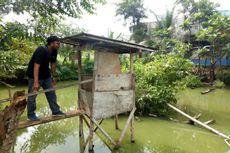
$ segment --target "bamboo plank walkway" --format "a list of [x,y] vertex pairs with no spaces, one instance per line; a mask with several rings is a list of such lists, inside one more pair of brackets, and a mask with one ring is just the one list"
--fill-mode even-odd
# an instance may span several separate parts
[[46,123],[59,120],[73,117],[78,116],[85,114],[85,111],[83,110],[76,110],[67,112],[66,111],[66,115],[64,116],[51,116],[53,115],[45,117],[44,117],[37,121],[19,121],[18,129],[20,129],[28,127],[37,125]]

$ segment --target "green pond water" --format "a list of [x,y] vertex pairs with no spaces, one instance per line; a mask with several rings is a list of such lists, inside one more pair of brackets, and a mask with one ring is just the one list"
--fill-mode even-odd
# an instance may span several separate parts
[[[129,130],[128,131],[122,144],[120,149],[115,151],[111,151],[108,146],[104,143],[105,139],[98,131],[94,138],[94,152],[97,153],[176,153],[230,153],[230,148],[225,143],[223,139],[200,127],[162,119],[149,117],[138,117],[135,122],[135,143],[131,144]],[[20,153],[79,153],[80,149],[78,133],[78,117],[72,118],[27,128],[17,131],[17,138],[14,146],[11,152]],[[192,115],[202,113],[201,121],[205,121],[211,119],[215,119],[216,123],[211,126],[227,134],[230,134],[230,89],[218,89],[211,93],[204,95],[199,94],[205,88],[200,88],[198,89],[187,89],[178,93],[178,106],[187,112]],[[66,111],[75,109],[77,104],[77,87],[72,87],[57,91],[58,99],[60,105],[63,111]],[[47,116],[51,114],[44,95],[39,95],[37,99],[37,112],[38,116]],[[102,126],[113,138],[118,139],[122,131],[114,129],[114,123],[113,119],[108,119],[103,122]],[[0,87],[0,99],[8,97],[7,91],[5,87]],[[120,128],[123,128],[127,117],[121,116],[119,119],[119,124]],[[170,117],[182,121],[187,120],[176,113]],[[12,89],[17,90],[26,89],[26,86],[22,86]],[[59,85],[68,84],[72,82],[64,82],[57,84]],[[24,113],[21,119],[26,120],[26,113]],[[85,138],[88,133],[87,127],[85,127]],[[88,152],[86,148],[85,152]]]

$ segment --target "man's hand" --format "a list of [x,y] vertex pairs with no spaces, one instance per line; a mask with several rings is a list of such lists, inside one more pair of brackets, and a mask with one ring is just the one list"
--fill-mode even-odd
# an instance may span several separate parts
[[33,87],[33,92],[38,92],[38,91],[40,87],[39,83],[38,82],[34,82]]

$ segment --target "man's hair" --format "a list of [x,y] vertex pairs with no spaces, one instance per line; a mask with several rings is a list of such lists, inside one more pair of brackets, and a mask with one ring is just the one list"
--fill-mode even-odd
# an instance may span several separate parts
[[55,41],[60,41],[60,38],[56,36],[51,36],[47,38],[47,45],[48,45]]

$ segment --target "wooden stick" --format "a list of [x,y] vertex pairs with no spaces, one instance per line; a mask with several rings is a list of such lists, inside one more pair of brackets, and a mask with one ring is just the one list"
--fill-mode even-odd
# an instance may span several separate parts
[[230,140],[230,137],[229,137],[226,135],[207,125],[196,119],[185,113],[177,108],[170,104],[168,104],[168,106],[179,113],[193,121],[203,127],[216,134],[224,138],[225,139]]
[[134,133],[134,126],[133,128],[134,120],[134,114],[133,116],[130,123],[130,127],[131,139],[131,143],[134,143],[135,142]]
[[124,128],[118,141],[115,147],[115,149],[119,148],[120,144],[124,137],[127,130],[128,126],[134,115],[134,113],[136,109],[135,106],[132,111],[131,111],[127,121]]
[[[105,119],[101,119],[101,122],[100,120],[99,125],[101,125],[104,120]],[[94,132],[96,132],[98,128],[97,126],[94,130]]]
[[117,113],[114,117],[115,123],[115,129],[118,130],[119,129],[118,122],[118,117]]
[[133,59],[134,55],[133,53],[130,53],[130,72],[133,73],[133,67],[134,57]]
[[77,116],[85,114],[85,111],[79,110],[75,110],[73,111],[67,112],[65,116],[51,116],[40,118],[40,120],[36,121],[20,121],[18,127],[20,129],[28,127],[37,125],[46,123],[59,120],[68,118]]
[[207,124],[211,124],[215,123],[215,120],[209,120],[203,123],[205,124],[209,125]]
[[110,142],[114,145],[116,145],[116,143],[107,133],[96,121],[94,118],[91,119],[92,121],[98,128],[107,139],[111,141]]
[[13,100],[11,90],[12,89],[8,88],[9,98],[11,99],[10,101],[12,104]]
[[94,124],[92,116],[92,113],[90,117],[90,121],[89,134],[89,142],[88,149],[89,151],[93,151],[93,140],[94,128]]
[[89,80],[80,81],[79,84],[85,84],[91,82],[93,82],[93,79],[89,79]]
[[85,116],[82,116],[84,121],[85,121],[86,124],[89,129],[90,125],[86,119]]
[[[81,73],[82,65],[81,60],[82,56],[81,51],[76,45],[75,47],[77,51],[78,57],[77,55],[78,61],[78,87],[79,89],[77,95],[78,93],[78,99],[77,101],[78,109],[82,109],[81,104],[82,100],[81,102],[81,96],[80,92],[81,88],[81,84],[83,84],[83,82],[81,80]],[[83,151],[85,146],[84,145],[84,137],[83,122],[83,118],[81,115],[79,118],[79,136],[80,150]]]
[[[132,98],[133,102],[133,106],[135,109],[135,81],[134,70],[133,66],[134,58],[133,54],[131,52],[130,59],[130,68],[132,76],[132,81],[131,79],[132,83],[132,90],[134,91],[133,94],[133,100]],[[134,126],[133,128],[134,120],[134,113],[130,123],[130,127],[131,139],[131,143],[134,143],[135,142],[134,133]]]

